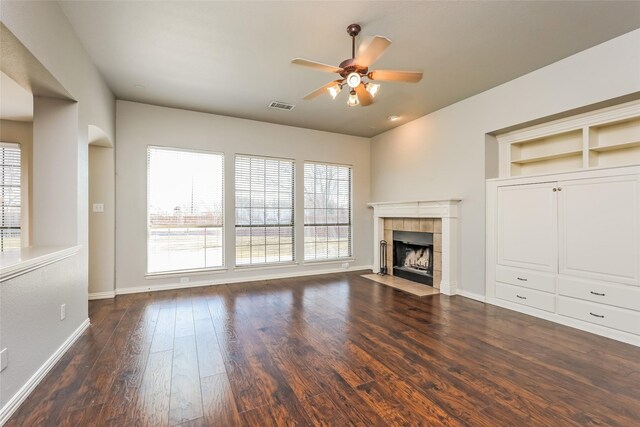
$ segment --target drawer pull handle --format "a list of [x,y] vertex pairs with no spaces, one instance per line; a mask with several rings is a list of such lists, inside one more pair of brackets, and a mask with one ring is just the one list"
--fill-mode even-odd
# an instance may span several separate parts
[[528,279],[526,278],[517,277],[517,280],[524,281],[528,281]]
[[591,294],[599,296],[605,296],[605,293],[599,293],[592,291],[590,291]]
[[526,300],[527,298],[523,296],[516,294],[516,297],[521,299]]
[[603,318],[606,316],[602,315],[595,314],[591,312],[590,311],[590,315],[595,316],[593,317]]

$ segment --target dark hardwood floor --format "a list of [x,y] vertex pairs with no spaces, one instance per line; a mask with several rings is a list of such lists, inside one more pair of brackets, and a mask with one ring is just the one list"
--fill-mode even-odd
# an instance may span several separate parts
[[457,296],[415,297],[359,277],[360,272],[132,295],[90,303],[91,326],[22,405],[6,426],[142,426],[327,425],[331,426],[440,425],[503,426],[640,425],[640,349],[597,336]]

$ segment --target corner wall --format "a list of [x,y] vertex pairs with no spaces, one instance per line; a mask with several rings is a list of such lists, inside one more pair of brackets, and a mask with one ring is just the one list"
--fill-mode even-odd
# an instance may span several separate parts
[[[468,294],[484,295],[485,279],[485,174],[493,175],[494,171],[485,171],[485,163],[490,169],[495,166],[494,159],[485,159],[486,134],[500,129],[640,91],[640,30],[636,30],[567,58],[514,80],[372,138],[371,155],[372,183],[372,201],[433,200],[459,198],[463,200],[460,206],[460,259],[461,271],[458,287]],[[489,155],[496,156],[495,149]]]
[[[114,297],[115,269],[115,157],[113,148],[90,144],[89,149],[89,280],[89,298],[96,297]],[[93,212],[93,203],[103,204],[104,212]]]
[[[9,366],[0,373],[0,423],[14,409],[37,379],[37,374],[49,368],[46,364],[86,321],[88,316],[88,148],[87,144],[89,124],[98,125],[112,141],[115,133],[115,99],[73,31],[57,2],[42,1],[30,2],[3,0],[0,4],[2,23],[15,37],[15,41],[3,39],[3,43],[16,43],[15,50],[24,57],[9,57],[5,54],[1,59],[2,70],[9,66],[23,74],[17,81],[37,81],[33,74],[42,70],[28,69],[34,64],[40,65],[73,97],[75,111],[64,116],[76,122],[76,129],[65,129],[64,143],[72,158],[58,158],[46,166],[46,173],[37,169],[47,161],[43,160],[44,152],[35,153],[43,145],[37,142],[37,118],[34,114],[34,160],[39,157],[42,161],[34,167],[34,187],[33,210],[42,214],[34,215],[33,230],[43,230],[43,244],[49,244],[49,238],[56,240],[60,235],[55,233],[56,222],[41,209],[52,208],[54,216],[63,213],[69,213],[69,222],[64,221],[64,229],[74,240],[68,244],[83,246],[79,253],[70,258],[1,283],[0,311],[2,315],[0,327],[0,348],[8,348]],[[47,181],[46,176],[56,176],[58,172],[65,175],[64,180]],[[66,320],[60,321],[60,304],[66,304]],[[58,196],[67,204],[62,208],[51,201]],[[41,107],[56,102],[41,99]],[[51,114],[49,125],[55,128],[56,120]],[[70,188],[57,186],[62,182],[69,183]],[[40,133],[40,139],[45,142],[48,135]],[[68,243],[65,235],[60,244]]]
[[[303,165],[305,160],[353,165],[353,225],[354,261],[350,262],[351,268],[369,268],[372,263],[372,218],[366,204],[370,198],[370,139],[247,120],[117,100],[116,193],[116,293],[130,292],[179,285],[179,277],[145,279],[146,270],[147,204],[147,145],[156,145],[225,153],[225,259],[227,271],[222,273],[191,275],[191,284],[226,283],[268,277],[294,275],[340,269],[343,261],[311,264],[303,262]],[[234,165],[236,153],[294,159],[296,167],[295,188],[296,257],[298,266],[234,269],[235,252]]]

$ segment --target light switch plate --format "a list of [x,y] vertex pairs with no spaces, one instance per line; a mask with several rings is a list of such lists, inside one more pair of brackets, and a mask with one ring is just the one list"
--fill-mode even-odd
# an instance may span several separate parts
[[104,211],[104,204],[102,203],[94,203],[93,206],[93,212],[96,213],[103,213]]

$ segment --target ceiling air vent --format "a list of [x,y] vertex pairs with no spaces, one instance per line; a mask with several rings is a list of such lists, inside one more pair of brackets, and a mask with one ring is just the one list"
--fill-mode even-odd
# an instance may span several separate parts
[[268,107],[270,108],[288,111],[292,110],[295,106],[296,105],[286,103],[279,101],[271,101],[271,102]]

